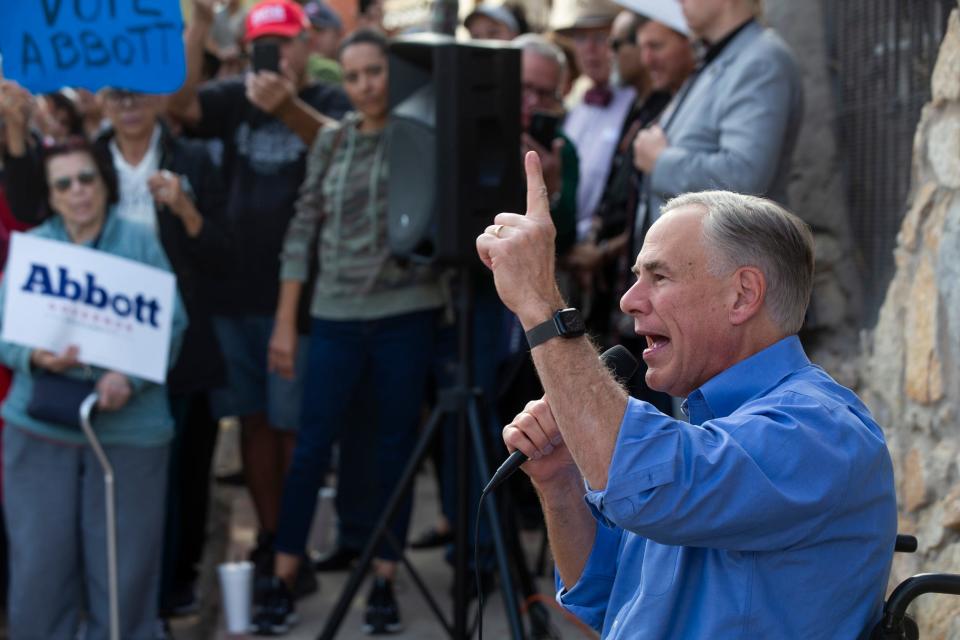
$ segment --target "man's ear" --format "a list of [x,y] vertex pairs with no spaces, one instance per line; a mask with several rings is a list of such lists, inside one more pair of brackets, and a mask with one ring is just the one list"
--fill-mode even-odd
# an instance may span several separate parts
[[759,268],[752,266],[745,266],[738,269],[732,276],[736,299],[729,312],[731,324],[740,325],[748,321],[761,312],[765,301],[767,284],[764,275]]

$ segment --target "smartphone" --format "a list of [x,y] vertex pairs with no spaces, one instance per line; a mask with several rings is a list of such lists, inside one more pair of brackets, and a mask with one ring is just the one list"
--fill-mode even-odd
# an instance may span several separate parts
[[557,130],[559,125],[560,117],[551,113],[543,112],[536,112],[531,115],[531,119],[528,133],[531,137],[548,150],[552,148],[553,142],[557,135]]
[[254,72],[267,71],[271,71],[275,73],[279,73],[280,61],[280,54],[278,45],[274,42],[267,41],[265,42],[254,42],[252,54],[252,64]]

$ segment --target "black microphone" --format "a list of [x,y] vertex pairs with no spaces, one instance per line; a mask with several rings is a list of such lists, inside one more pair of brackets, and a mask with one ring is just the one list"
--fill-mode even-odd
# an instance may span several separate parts
[[[600,355],[601,360],[613,374],[617,378],[623,381],[628,381],[640,366],[634,356],[622,345],[617,345],[607,350]],[[514,450],[493,475],[483,491],[484,495],[496,488],[514,473],[524,463],[528,461],[528,457],[520,450]]]

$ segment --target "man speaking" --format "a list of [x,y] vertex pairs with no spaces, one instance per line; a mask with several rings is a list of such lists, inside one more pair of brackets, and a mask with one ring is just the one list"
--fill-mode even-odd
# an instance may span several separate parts
[[813,283],[813,247],[810,232],[800,220],[769,200],[725,192],[692,193],[670,200],[647,235],[634,267],[637,279],[620,303],[648,344],[643,353],[649,387],[686,398],[683,408],[690,422],[676,420],[629,396],[602,365],[592,344],[576,330],[575,311],[567,310],[554,282],[554,231],[536,154],[526,156],[528,191],[526,215],[501,213],[476,241],[481,259],[492,270],[500,297],[522,321],[545,392],[544,400],[532,402],[504,430],[504,442],[531,458],[524,466],[541,498],[557,572],[559,603],[608,638],[680,639],[799,638],[854,639],[879,618],[896,536],[896,505],[891,462],[882,433],[861,400],[808,361],[797,338]]

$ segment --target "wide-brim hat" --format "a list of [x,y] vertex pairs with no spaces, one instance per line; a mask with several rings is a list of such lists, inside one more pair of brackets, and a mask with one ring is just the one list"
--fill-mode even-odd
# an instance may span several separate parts
[[609,27],[622,9],[609,0],[556,0],[551,11],[550,24],[553,31],[562,34],[573,30],[602,27]]
[[502,5],[488,4],[484,3],[476,6],[464,20],[464,26],[468,28],[471,21],[478,16],[484,16],[489,18],[508,27],[514,34],[518,34],[520,30],[517,20],[513,13],[506,7]]
[[691,32],[682,11],[679,0],[615,0],[620,6],[650,20],[658,22],[683,35],[689,37]]

